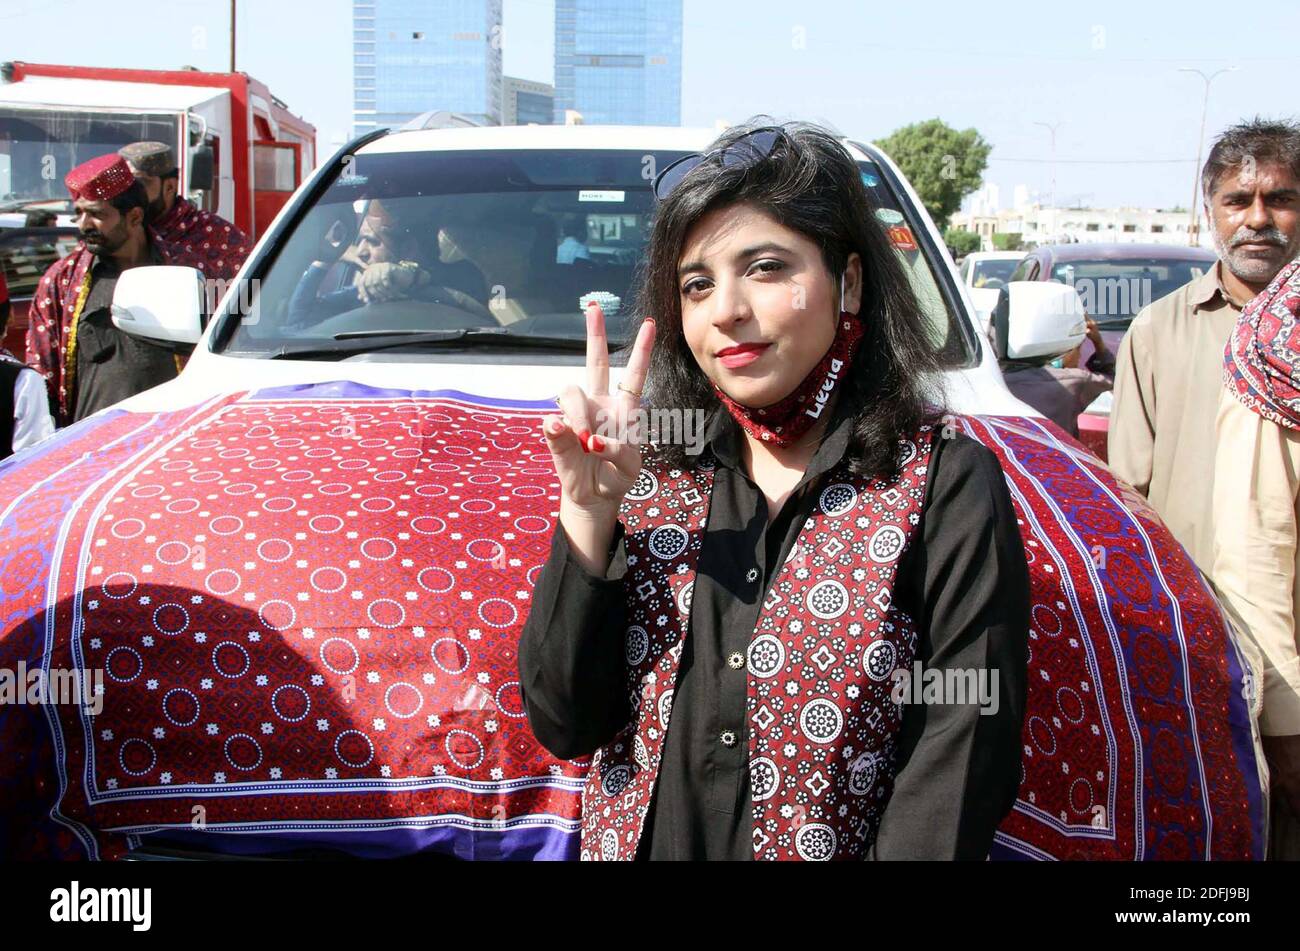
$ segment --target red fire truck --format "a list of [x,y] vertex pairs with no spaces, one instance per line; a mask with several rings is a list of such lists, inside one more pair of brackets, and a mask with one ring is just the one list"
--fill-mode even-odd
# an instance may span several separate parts
[[63,175],[79,163],[139,140],[165,141],[174,147],[180,166],[179,191],[202,208],[219,214],[253,237],[259,237],[300,182],[315,166],[315,127],[293,113],[260,82],[244,73],[98,68],[12,62],[0,64],[0,257],[14,306],[6,343],[20,354],[29,300],[43,271],[77,244]]

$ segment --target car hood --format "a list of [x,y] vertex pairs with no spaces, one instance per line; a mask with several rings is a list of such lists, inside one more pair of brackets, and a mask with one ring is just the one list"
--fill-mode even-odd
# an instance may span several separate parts
[[[363,855],[399,855],[432,848],[469,858],[573,857],[587,760],[558,761],[540,747],[527,725],[517,672],[517,642],[558,515],[558,486],[539,426],[550,400],[489,398],[461,391],[392,390],[335,381],[228,394],[167,412],[103,412],[0,466],[3,611],[0,669],[102,671],[90,703],[0,704],[0,854],[116,856],[157,830],[200,834],[232,851],[257,851],[306,841]],[[1033,601],[1022,785],[994,849],[999,857],[1260,857],[1263,850],[1263,784],[1253,736],[1248,670],[1221,613],[1185,554],[1150,510],[1081,447],[1049,424],[1021,417],[961,416],[948,422],[993,450],[1009,482],[1030,568]]]

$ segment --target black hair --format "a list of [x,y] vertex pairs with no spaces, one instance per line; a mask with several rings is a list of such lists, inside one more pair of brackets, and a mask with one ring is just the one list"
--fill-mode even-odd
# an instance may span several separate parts
[[[851,253],[858,252],[862,263],[862,296],[859,314],[866,330],[839,398],[854,416],[846,459],[852,473],[889,479],[898,471],[898,441],[941,415],[940,406],[928,404],[926,387],[938,383],[942,361],[927,339],[920,308],[906,272],[878,220],[856,164],[836,134],[812,123],[793,122],[780,125],[785,137],[765,159],[725,166],[712,158],[686,174],[657,209],[637,293],[638,313],[655,317],[657,329],[646,385],[647,408],[711,411],[721,405],[683,336],[677,268],[689,230],[709,211],[743,202],[751,203],[785,227],[799,232],[819,246],[824,264],[838,285]],[[756,129],[773,126],[766,116],[757,116],[719,136],[707,151],[721,149]],[[696,460],[680,444],[666,443],[660,447],[661,457],[673,468],[691,468]]]
[[1288,167],[1296,178],[1300,180],[1300,125],[1288,120],[1266,120],[1258,116],[1230,127],[1221,134],[1212,147],[1201,174],[1202,191],[1205,199],[1208,203],[1220,179],[1224,174],[1250,161],[1257,165],[1277,163]]
[[149,202],[148,196],[144,186],[139,180],[135,180],[126,190],[108,201],[123,217],[133,208],[139,207],[147,213]]

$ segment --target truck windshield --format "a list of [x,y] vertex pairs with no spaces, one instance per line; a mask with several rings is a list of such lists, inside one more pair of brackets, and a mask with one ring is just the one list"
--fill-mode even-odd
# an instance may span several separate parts
[[109,112],[18,108],[0,104],[0,208],[15,208],[34,201],[68,198],[63,180],[68,171],[88,159],[116,151],[122,146],[137,141],[150,140],[176,144],[179,140],[179,117],[173,114],[117,114]]
[[[573,339],[579,360],[585,333],[584,303],[595,298],[605,310],[611,345],[625,343],[636,323],[633,297],[654,210],[646,168],[672,163],[681,153],[632,150],[497,150],[363,154],[349,157],[332,182],[281,245],[271,266],[259,276],[253,300],[240,300],[233,330],[218,335],[217,347],[230,355],[256,357],[323,356],[336,346],[340,359],[364,355],[366,338],[389,351],[409,334],[407,349],[490,346],[497,351],[515,341],[521,348]],[[957,364],[965,363],[969,351],[936,286],[931,268],[908,226],[914,215],[905,215],[873,165],[863,165],[863,176],[914,282],[934,344]]]

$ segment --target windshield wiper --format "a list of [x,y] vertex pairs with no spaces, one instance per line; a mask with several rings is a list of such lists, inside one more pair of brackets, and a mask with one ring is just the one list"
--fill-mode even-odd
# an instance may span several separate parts
[[421,348],[497,346],[525,349],[548,349],[575,352],[586,352],[586,338],[529,335],[513,333],[507,328],[460,328],[437,331],[401,330],[371,330],[344,332],[335,335],[333,344],[315,343],[299,347],[287,346],[268,354],[266,359],[344,359],[353,355],[384,350],[408,348],[417,349]]

